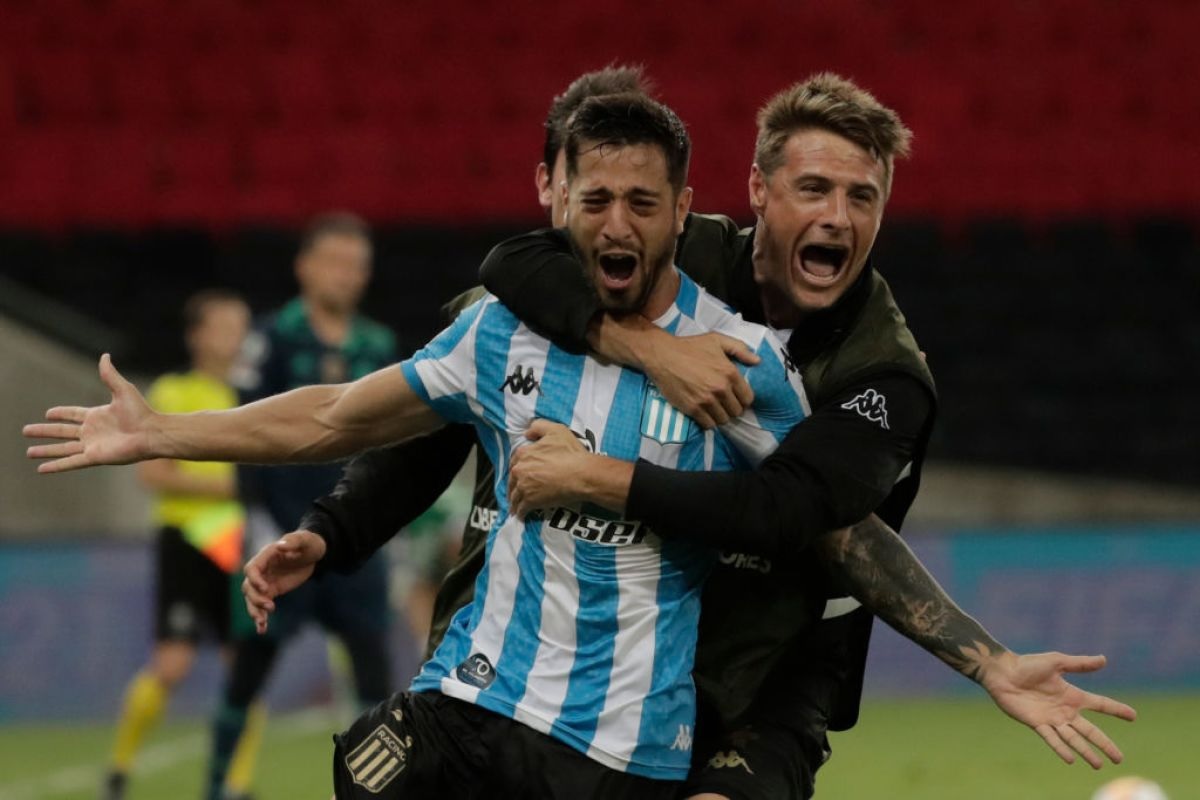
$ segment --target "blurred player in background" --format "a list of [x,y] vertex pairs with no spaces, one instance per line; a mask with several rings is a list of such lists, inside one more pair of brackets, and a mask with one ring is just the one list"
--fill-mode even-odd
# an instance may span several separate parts
[[[364,221],[349,213],[328,213],[313,220],[304,233],[294,267],[301,294],[265,320],[249,338],[246,352],[255,369],[242,399],[247,402],[305,385],[349,382],[398,361],[396,340],[392,331],[357,312],[370,277],[372,257],[370,230]],[[263,688],[282,643],[309,621],[318,623],[344,645],[351,664],[357,701],[364,707],[376,704],[391,694],[391,659],[387,641],[390,624],[387,565],[384,554],[376,554],[351,575],[332,575],[322,581],[311,583],[279,605],[279,619],[267,636],[256,635],[250,625],[235,631],[235,658],[215,721],[208,798],[218,799],[251,703]],[[341,472],[335,464],[267,468],[246,466],[239,470],[239,487],[247,509],[246,552],[251,553],[296,526],[313,498],[331,490]]]
[[[155,495],[154,514],[158,527],[156,550],[156,612],[155,643],[150,662],[129,682],[120,714],[110,770],[104,785],[104,797],[110,800],[122,799],[136,753],[146,733],[160,721],[170,694],[191,673],[199,640],[206,633],[216,636],[227,658],[232,615],[246,617],[240,597],[231,609],[231,581],[240,585],[240,576],[231,579],[241,560],[244,513],[236,499],[235,470],[232,464],[161,459],[138,465],[138,477]],[[175,413],[231,408],[237,404],[237,393],[227,382],[248,330],[250,310],[238,295],[224,290],[206,290],[190,297],[183,308],[184,336],[191,366],[187,372],[162,375],[148,390],[147,399],[158,412]],[[259,737],[243,736],[239,761],[249,759]]]

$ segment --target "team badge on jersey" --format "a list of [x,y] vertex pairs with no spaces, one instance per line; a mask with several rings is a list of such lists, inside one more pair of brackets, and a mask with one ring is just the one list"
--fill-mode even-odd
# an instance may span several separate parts
[[685,442],[691,435],[693,422],[690,418],[674,407],[665,399],[654,385],[648,383],[643,403],[640,431],[643,436],[651,438],[663,444],[677,444]]
[[382,723],[357,747],[344,757],[345,764],[355,783],[373,794],[378,794],[398,775],[406,768],[409,754],[413,741],[411,736],[400,737]]

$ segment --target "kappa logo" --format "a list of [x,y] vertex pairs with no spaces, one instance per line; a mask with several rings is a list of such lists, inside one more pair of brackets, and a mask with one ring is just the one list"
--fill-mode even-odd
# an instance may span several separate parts
[[799,373],[799,369],[794,359],[788,351],[786,347],[781,347],[780,350],[781,359],[787,372]]
[[653,384],[648,384],[643,403],[641,426],[641,435],[655,440],[662,444],[677,444],[685,442],[692,434],[692,420],[670,404]]
[[871,421],[880,423],[885,430],[889,429],[885,397],[872,389],[868,389],[851,400],[841,405],[841,409],[852,410]]
[[511,375],[510,374],[498,389],[502,392],[506,390],[513,394],[519,394],[523,396],[527,396],[535,391],[542,395],[541,383],[536,379],[533,367],[525,371],[522,365],[518,364]]
[[344,762],[355,783],[374,795],[379,793],[406,768],[410,750],[414,744],[411,736],[400,737],[382,723],[357,747],[344,757]]
[[680,725],[677,735],[670,749],[682,751],[686,752],[691,750],[693,743],[693,739],[691,726],[687,725]]
[[707,764],[712,768],[717,769],[740,768],[744,769],[747,773],[752,775],[755,773],[749,767],[747,761],[736,749],[724,752],[718,751],[710,760]]

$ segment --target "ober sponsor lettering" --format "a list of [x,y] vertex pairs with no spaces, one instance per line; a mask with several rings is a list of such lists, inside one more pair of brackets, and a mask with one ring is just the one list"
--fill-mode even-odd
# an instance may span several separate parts
[[469,523],[470,527],[474,529],[486,532],[490,531],[495,524],[498,516],[498,510],[476,505],[472,507]]

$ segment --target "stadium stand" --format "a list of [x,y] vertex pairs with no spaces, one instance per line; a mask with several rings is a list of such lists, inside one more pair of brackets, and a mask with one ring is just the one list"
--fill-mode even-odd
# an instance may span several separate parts
[[914,158],[901,165],[877,256],[937,368],[944,399],[937,450],[942,456],[1195,482],[1200,468],[1189,454],[1200,382],[1186,365],[1200,363],[1200,247],[1200,84],[1184,79],[1200,69],[1200,4],[1175,0],[1136,4],[1066,0],[1005,6],[849,0],[835,9],[777,2],[736,14],[715,0],[695,3],[683,21],[673,6],[616,0],[605,16],[583,7],[517,1],[497,15],[481,2],[466,3],[451,23],[438,5],[359,0],[335,4],[273,0],[183,0],[166,16],[152,0],[0,0],[0,273],[134,335],[126,366],[160,372],[179,360],[166,309],[194,289],[217,282],[241,290],[261,310],[286,296],[295,226],[321,208],[352,207],[380,225],[377,282],[367,309],[417,342],[436,328],[435,306],[472,282],[477,261],[500,236],[542,222],[529,191],[547,99],[576,73],[613,60],[644,62],[664,97],[678,108],[694,133],[697,207],[744,214],[754,108],[769,93],[818,68],[846,72],[898,108],[917,133]]
[[[513,141],[525,141],[563,77],[614,59],[642,60],[693,129],[698,151],[696,183],[715,206],[741,205],[743,189],[725,178],[725,163],[746,160],[714,151],[745,151],[750,111],[771,91],[807,72],[825,67],[846,71],[898,107],[918,133],[916,154],[895,211],[963,217],[1011,212],[1036,220],[1074,212],[1127,217],[1131,210],[1200,210],[1200,185],[1187,177],[1200,169],[1200,89],[1182,78],[1200,66],[1189,32],[1200,28],[1200,5],[1172,0],[1143,4],[1022,3],[1003,10],[979,4],[879,3],[855,0],[833,10],[777,4],[752,17],[719,13],[719,4],[701,3],[682,26],[670,7],[617,2],[608,20],[567,5],[549,12],[526,0],[495,16],[470,3],[451,26],[437,5],[358,1],[334,5],[227,0],[177,3],[166,17],[141,0],[21,2],[0,3],[0,126],[19,146],[9,162],[34,158],[43,183],[77,185],[68,168],[104,149],[116,167],[81,176],[79,201],[61,198],[55,186],[27,202],[21,195],[36,167],[7,179],[0,190],[3,218],[45,228],[96,220],[97,213],[127,227],[153,221],[235,225],[246,213],[291,225],[306,217],[305,192],[317,175],[305,164],[351,139],[371,139],[368,154],[387,171],[448,134],[469,135],[471,158],[441,162],[439,175],[423,174],[419,193],[405,181],[348,180],[338,189],[383,220],[452,212],[470,219],[529,219],[528,206],[512,187]],[[188,153],[174,146],[181,134],[200,130],[218,142],[236,142],[237,178],[197,203],[179,202],[168,176],[189,170]],[[474,183],[470,202],[454,199],[465,179]],[[621,9],[637,15],[638,25],[621,24]],[[1117,140],[1124,142],[1120,160],[1109,157]]]

